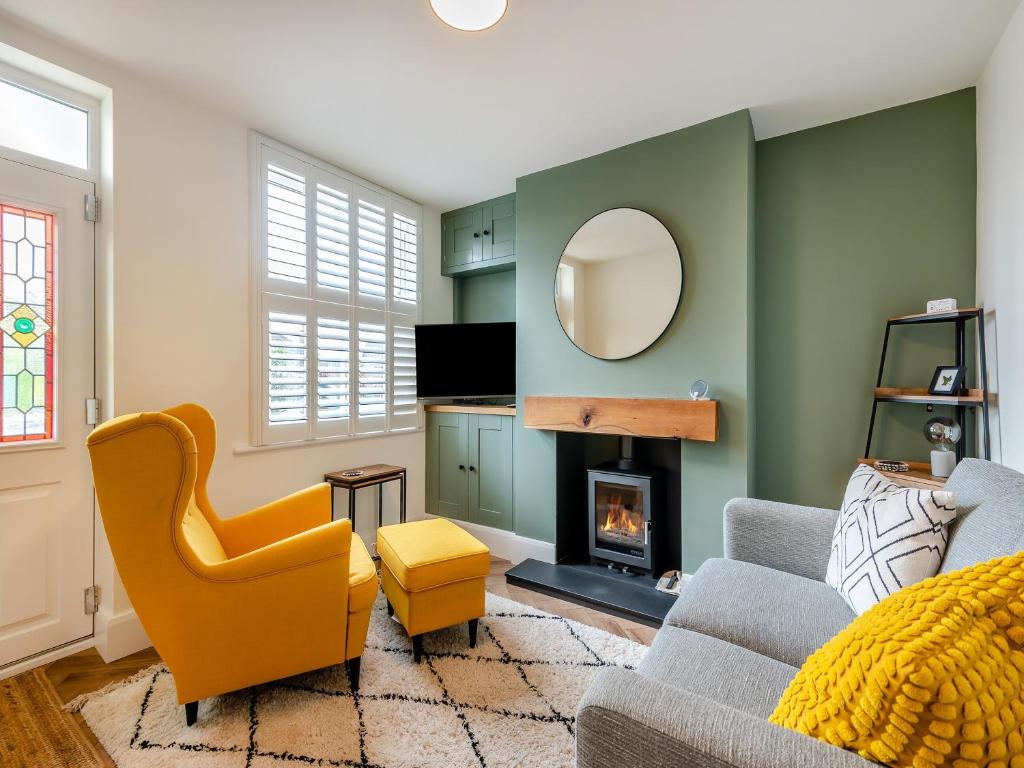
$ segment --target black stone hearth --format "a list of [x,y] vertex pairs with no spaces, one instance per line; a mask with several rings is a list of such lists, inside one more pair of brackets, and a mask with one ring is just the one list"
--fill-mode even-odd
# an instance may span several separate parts
[[651,535],[659,544],[658,572],[628,574],[608,569],[604,563],[591,557],[588,522],[589,516],[587,469],[619,459],[621,442],[617,436],[559,432],[556,436],[556,456],[557,468],[555,565],[530,559],[515,566],[506,573],[508,583],[558,597],[653,626],[660,626],[676,597],[656,591],[655,584],[661,571],[681,568],[681,446],[678,440],[634,438],[633,452],[637,465],[663,471],[664,492],[660,501],[663,507]]
[[675,601],[675,597],[658,591],[654,587],[656,580],[645,576],[627,576],[617,571],[609,571],[605,566],[586,563],[567,563],[551,564],[528,558],[506,572],[507,583],[560,598],[655,627],[660,627],[666,614]]

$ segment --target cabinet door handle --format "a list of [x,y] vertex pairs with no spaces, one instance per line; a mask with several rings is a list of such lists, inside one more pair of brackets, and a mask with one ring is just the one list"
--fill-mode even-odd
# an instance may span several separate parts
[[475,232],[474,234],[474,238],[478,238],[480,237],[480,233],[479,232]]
[[483,232],[484,235],[486,236],[490,234],[490,231],[485,229]]
[[475,467],[471,465],[469,468],[470,471],[472,472],[476,472],[476,468]]
[[458,467],[460,471],[465,471],[466,468],[465,465],[461,464],[457,466]]

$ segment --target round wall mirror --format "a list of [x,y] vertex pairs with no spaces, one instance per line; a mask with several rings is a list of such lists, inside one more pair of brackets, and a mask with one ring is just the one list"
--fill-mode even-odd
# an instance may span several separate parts
[[617,208],[600,213],[583,224],[570,239],[563,252],[556,271],[554,290],[556,312],[564,332],[577,347],[595,357],[612,360],[631,357],[648,348],[662,335],[674,316],[679,304],[682,290],[682,263],[676,243],[664,225],[648,213],[633,208]]

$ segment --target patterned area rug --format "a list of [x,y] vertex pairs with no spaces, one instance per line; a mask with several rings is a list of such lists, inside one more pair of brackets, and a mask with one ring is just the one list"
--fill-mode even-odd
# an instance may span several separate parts
[[120,768],[282,768],[287,765],[356,766],[363,768],[497,768],[503,766],[572,766],[575,761],[575,710],[592,677],[606,666],[634,667],[646,653],[644,646],[488,593],[486,618],[480,621],[477,648],[469,649],[466,625],[426,636],[424,644],[425,656],[420,665],[413,664],[410,641],[400,625],[387,617],[382,596],[375,606],[363,660],[359,693],[351,692],[342,666],[322,670],[201,702],[197,726],[185,727],[183,708],[176,704],[173,680],[164,666],[151,667],[118,686],[91,694],[74,704]]

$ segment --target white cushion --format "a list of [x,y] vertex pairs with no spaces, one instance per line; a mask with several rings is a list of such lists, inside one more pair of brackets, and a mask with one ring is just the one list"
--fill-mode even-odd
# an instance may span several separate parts
[[948,543],[948,526],[956,516],[955,498],[951,492],[922,490],[897,486],[868,465],[860,465],[853,473],[848,484],[841,512],[835,528],[825,581],[837,590],[853,611],[862,614],[887,596],[938,573]]

